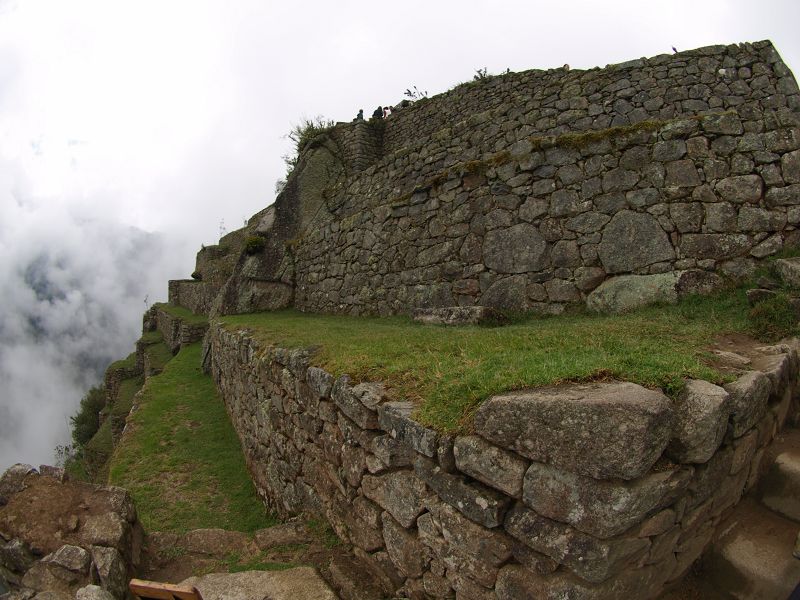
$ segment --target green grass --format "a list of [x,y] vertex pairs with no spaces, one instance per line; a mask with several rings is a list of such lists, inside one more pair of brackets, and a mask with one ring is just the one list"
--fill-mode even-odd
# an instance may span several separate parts
[[189,324],[195,324],[200,325],[208,322],[208,318],[203,315],[199,315],[194,313],[188,309],[180,306],[173,305],[166,303],[159,303],[156,305],[159,309],[164,311],[171,315],[184,321]]
[[246,469],[240,444],[210,377],[202,373],[200,366],[201,343],[196,343],[184,348],[167,365],[160,375],[150,378],[143,389],[139,409],[129,418],[133,428],[122,439],[111,461],[109,482],[127,488],[133,496],[142,522],[147,530],[175,531],[180,532],[198,528],[216,527],[250,532],[276,523],[266,513],[256,494]]
[[418,324],[405,317],[379,318],[358,318],[305,314],[290,310],[223,317],[227,328],[249,328],[262,343],[286,347],[317,347],[312,362],[337,376],[346,373],[357,381],[383,381],[393,398],[417,401],[417,419],[445,433],[469,431],[472,415],[483,399],[500,392],[564,382],[608,378],[632,381],[651,388],[660,388],[673,396],[683,386],[683,378],[700,378],[720,383],[726,378],[705,362],[707,345],[720,333],[748,331],[747,303],[742,289],[710,297],[690,297],[677,306],[650,307],[630,314],[613,316],[579,313],[546,318],[528,318],[504,327],[437,327]]
[[96,456],[110,456],[113,451],[113,442],[110,419],[106,419],[101,425],[93,437],[85,445],[85,450]]
[[136,365],[136,353],[134,352],[124,359],[119,360],[112,363],[107,369],[108,371],[119,370],[123,369],[130,370],[134,369]]
[[140,340],[143,344],[148,345],[155,344],[163,341],[163,336],[161,332],[157,330],[145,332],[141,337]]
[[245,558],[236,553],[229,554],[223,561],[227,566],[227,570],[231,573],[255,570],[262,571],[279,571],[292,568],[298,565],[290,563],[283,563],[266,560],[263,552],[257,555]]
[[147,346],[144,351],[148,357],[151,369],[158,371],[162,370],[169,361],[172,360],[173,356],[168,346],[162,342],[161,342]]

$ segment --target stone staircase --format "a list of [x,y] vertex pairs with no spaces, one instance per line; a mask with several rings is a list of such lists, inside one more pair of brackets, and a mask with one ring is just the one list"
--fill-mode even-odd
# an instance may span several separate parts
[[793,595],[796,587],[800,585],[800,557],[800,522],[800,429],[787,428],[777,438],[763,462],[765,473],[756,490],[747,496],[717,528],[717,537],[702,562],[702,584],[705,599],[782,600],[800,598],[800,589]]

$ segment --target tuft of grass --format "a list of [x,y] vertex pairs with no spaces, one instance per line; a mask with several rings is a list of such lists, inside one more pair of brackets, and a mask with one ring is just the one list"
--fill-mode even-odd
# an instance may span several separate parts
[[417,418],[424,424],[444,432],[464,432],[470,430],[472,414],[484,399],[501,392],[601,377],[631,381],[675,395],[683,386],[683,378],[701,378],[720,384],[728,379],[707,363],[707,346],[720,333],[748,331],[747,303],[743,290],[706,297],[688,297],[676,306],[651,307],[623,315],[599,315],[580,312],[553,317],[526,317],[504,327],[439,327],[417,324],[406,317],[372,318],[305,314],[290,310],[223,317],[222,322],[228,328],[247,328],[266,346],[297,347],[318,347],[311,361],[337,376],[347,373],[356,381],[383,381],[391,397],[417,402]]
[[275,524],[276,520],[265,512],[247,472],[240,444],[211,378],[202,373],[200,366],[201,343],[196,343],[182,349],[166,366],[160,375],[148,379],[141,393],[139,409],[130,416],[131,428],[120,442],[111,460],[109,482],[129,489],[135,501],[141,521],[147,530],[184,532],[192,529],[214,527],[250,532]]
[[208,322],[208,318],[204,315],[199,315],[184,307],[165,303],[159,303],[156,305],[158,309],[184,321],[188,324],[197,325],[203,324]]
[[248,255],[254,255],[259,253],[263,251],[266,245],[265,239],[261,236],[256,235],[247,237],[245,243],[245,253]]
[[112,363],[107,369],[107,371],[124,370],[131,370],[135,369],[136,365],[136,353],[134,352],[128,356],[124,359],[119,360]]
[[144,351],[148,357],[151,369],[155,371],[161,371],[165,366],[173,357],[173,356],[168,346],[163,342],[159,342],[146,347]]
[[751,334],[762,341],[774,341],[800,333],[800,327],[798,323],[798,309],[793,305],[789,296],[782,292],[759,303],[751,309],[749,314]]
[[306,521],[307,529],[328,549],[331,549],[342,544],[342,543],[331,526],[326,520],[313,518]]

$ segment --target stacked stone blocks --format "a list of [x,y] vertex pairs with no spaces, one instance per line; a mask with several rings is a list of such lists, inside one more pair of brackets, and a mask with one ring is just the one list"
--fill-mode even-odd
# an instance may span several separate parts
[[324,515],[341,538],[351,543],[360,559],[379,575],[390,593],[400,589],[413,598],[651,598],[682,575],[707,547],[722,517],[760,477],[764,449],[798,409],[794,397],[800,363],[794,345],[765,348],[759,371],[750,371],[723,387],[692,380],[676,400],[631,383],[612,382],[562,386],[505,394],[488,399],[476,412],[472,435],[444,436],[413,420],[411,403],[387,400],[380,383],[353,384],[346,376],[337,378],[310,364],[307,351],[259,347],[248,334],[214,325],[207,336],[212,372],[240,438],[258,492],[270,508],[285,516],[304,511]]

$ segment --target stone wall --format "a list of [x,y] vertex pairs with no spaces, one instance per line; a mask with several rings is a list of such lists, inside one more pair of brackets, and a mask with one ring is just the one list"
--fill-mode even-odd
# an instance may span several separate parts
[[747,371],[723,388],[701,381],[689,381],[684,393],[675,400],[633,384],[616,382],[565,386],[505,394],[488,399],[476,412],[472,435],[444,436],[413,421],[411,403],[387,400],[380,383],[353,384],[346,376],[336,378],[312,365],[305,351],[261,347],[245,332],[229,331],[214,323],[206,339],[212,373],[239,436],[255,486],[268,507],[284,516],[304,511],[323,515],[366,565],[379,574],[389,591],[400,589],[410,597],[499,599],[536,598],[654,598],[670,581],[676,581],[702,553],[724,515],[761,476],[761,458],[778,431],[797,414],[798,357],[795,344],[761,348]]
[[581,302],[606,279],[625,274],[647,275],[692,270],[740,276],[750,273],[756,261],[798,241],[797,226],[800,221],[800,99],[796,83],[769,43],[716,47],[586,71],[525,72],[474,83],[398,111],[385,121],[384,157],[365,171],[351,175],[333,200],[330,218],[309,230],[295,243],[295,305],[302,310],[356,314],[405,312],[416,307],[485,305],[508,310],[558,312],[565,304]]
[[[560,312],[566,304],[582,302],[608,279],[673,274],[674,280],[645,283],[651,287],[673,286],[667,295],[674,298],[686,271],[702,292],[720,283],[717,274],[744,277],[753,271],[756,261],[800,242],[800,92],[793,76],[769,41],[710,47],[587,70],[558,69],[505,74],[463,84],[446,93],[399,108],[388,119],[342,123],[311,141],[274,205],[268,224],[256,230],[267,241],[264,253],[221,260],[198,254],[198,270],[205,282],[208,260],[215,259],[214,284],[185,281],[171,283],[169,300],[203,313],[251,312],[291,305],[305,311],[357,314],[395,314],[426,307],[485,306],[516,312]],[[214,303],[209,300],[229,271],[230,275]]]
[[203,338],[208,327],[208,322],[196,323],[191,323],[171,313],[158,305],[154,305],[154,309],[156,320],[156,328],[162,335],[164,342],[174,355],[184,346],[199,341]]

